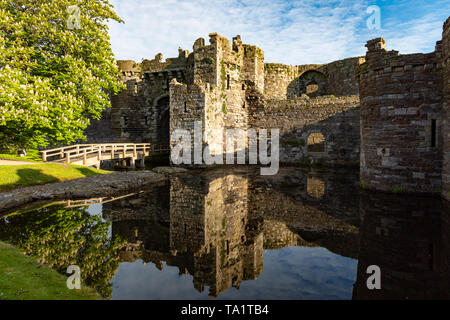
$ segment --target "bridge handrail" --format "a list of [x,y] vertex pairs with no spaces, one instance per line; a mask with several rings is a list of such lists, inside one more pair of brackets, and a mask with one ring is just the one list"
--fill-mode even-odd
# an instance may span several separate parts
[[[48,158],[58,156],[62,159],[62,158],[66,158],[68,163],[73,156],[77,157],[81,156],[85,157],[90,154],[98,153],[100,157],[102,152],[120,153],[121,152],[125,153],[128,152],[135,152],[133,153],[144,151],[144,153],[151,150],[160,150],[160,151],[169,149],[169,143],[103,143],[101,144],[80,144],[69,146],[51,149],[40,151],[43,161],[46,162]],[[159,145],[159,149],[154,148]]]

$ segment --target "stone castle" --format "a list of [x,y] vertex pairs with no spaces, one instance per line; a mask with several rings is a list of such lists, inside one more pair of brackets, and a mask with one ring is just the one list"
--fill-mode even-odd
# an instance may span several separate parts
[[243,44],[239,36],[229,40],[215,33],[211,33],[208,45],[202,37],[194,42],[193,53],[180,49],[178,58],[163,59],[160,53],[153,60],[133,61],[118,61],[122,80],[128,88],[112,98],[112,108],[105,111],[103,118],[92,123],[87,132],[89,142],[170,142],[170,132],[176,129],[193,130],[194,121],[200,121],[205,132],[203,145],[217,144],[217,137],[208,133],[215,129],[240,128],[280,129],[280,162],[308,164],[315,162],[337,165],[360,165],[361,183],[365,187],[394,192],[440,193],[450,201],[450,143],[449,139],[450,51],[450,18],[445,22],[442,40],[437,42],[435,51],[428,54],[401,55],[396,51],[386,51],[384,39],[380,38],[369,41],[366,46],[368,50],[366,56],[346,59],[323,65],[308,65],[292,66],[264,62],[264,51],[255,46]]

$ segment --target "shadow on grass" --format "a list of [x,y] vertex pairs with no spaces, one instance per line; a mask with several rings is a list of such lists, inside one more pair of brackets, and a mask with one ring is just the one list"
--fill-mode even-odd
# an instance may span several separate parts
[[86,177],[96,175],[99,173],[92,168],[86,167],[82,167],[84,168],[76,168],[82,175]]
[[40,185],[58,182],[91,176],[100,174],[100,172],[92,168],[85,167],[81,168],[56,164],[43,164],[44,168],[32,168],[28,167],[22,168],[17,168],[17,166],[6,166],[0,167],[0,192],[11,190],[17,188],[35,185]]
[[46,174],[43,173],[42,170],[37,169],[25,168],[17,170],[17,175],[19,176],[19,180],[15,183],[15,185],[20,186],[25,186],[41,184],[56,182],[60,181],[61,180],[53,176]]

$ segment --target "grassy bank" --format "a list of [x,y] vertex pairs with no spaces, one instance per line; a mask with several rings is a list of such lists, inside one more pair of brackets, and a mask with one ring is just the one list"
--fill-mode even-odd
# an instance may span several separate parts
[[86,177],[94,175],[109,173],[109,171],[99,170],[87,167],[72,165],[42,163],[44,164],[17,165],[9,166],[0,166],[0,191],[5,191],[21,187],[46,184]]
[[34,162],[42,162],[42,158],[41,155],[38,150],[32,149],[31,150],[27,150],[27,156],[25,157],[20,157],[15,153],[0,152],[0,159],[7,160],[27,161]]
[[32,258],[24,255],[16,248],[0,241],[0,300],[93,300],[102,299],[94,289],[82,286],[82,290],[69,290],[66,285],[67,278],[53,270],[39,263]]

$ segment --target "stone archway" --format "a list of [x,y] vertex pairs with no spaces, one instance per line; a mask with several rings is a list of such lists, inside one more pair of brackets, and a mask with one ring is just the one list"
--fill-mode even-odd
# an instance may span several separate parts
[[314,70],[310,70],[302,74],[298,79],[298,95],[300,96],[303,94],[305,94],[312,98],[326,94],[326,78],[324,74],[318,71]]

